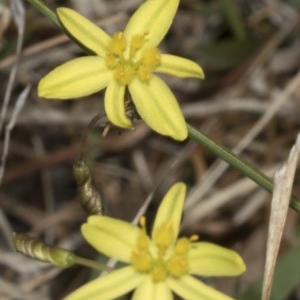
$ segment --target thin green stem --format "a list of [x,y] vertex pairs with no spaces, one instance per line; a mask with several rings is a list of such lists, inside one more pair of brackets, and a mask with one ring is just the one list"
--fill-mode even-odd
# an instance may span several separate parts
[[243,23],[235,6],[233,0],[220,0],[223,10],[232,32],[236,38],[240,40],[244,40],[245,39],[247,34],[246,33]]
[[54,24],[60,28],[61,28],[61,24],[60,24],[58,19],[55,13],[48,8],[41,0],[26,0],[29,2],[38,10],[54,23]]
[[75,263],[81,265],[94,269],[96,269],[102,271],[111,272],[113,269],[103,264],[96,261],[90,260],[82,257],[76,256],[75,257]]
[[[240,158],[229,150],[215,142],[188,124],[188,131],[189,137],[209,150],[217,156],[222,159],[230,165],[240,171],[270,193],[272,193],[273,189],[273,183],[271,179],[263,173],[256,168]],[[300,202],[298,198],[292,195],[290,201],[290,207],[296,211],[300,213]]]

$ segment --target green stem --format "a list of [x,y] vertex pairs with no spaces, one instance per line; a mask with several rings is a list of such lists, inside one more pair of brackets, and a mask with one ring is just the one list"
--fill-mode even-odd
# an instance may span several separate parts
[[237,39],[241,40],[245,40],[246,36],[246,32],[243,23],[235,6],[233,2],[233,0],[220,0],[223,10],[232,32]]
[[54,23],[54,24],[60,28],[61,28],[61,26],[57,17],[55,13],[48,8],[41,0],[26,0],[29,2],[38,10]]
[[[206,148],[229,164],[231,166],[235,168],[251,179],[263,188],[272,194],[273,188],[273,183],[271,179],[263,173],[256,168],[240,158],[236,155],[224,147],[218,144],[203,134],[198,131],[194,128],[188,124],[188,131],[189,137]],[[290,202],[290,207],[296,211],[300,213],[300,202],[298,198],[293,195],[292,194]]]
[[94,269],[96,269],[102,271],[111,272],[113,269],[107,266],[96,261],[90,260],[82,257],[76,256],[75,257],[75,263],[81,265]]

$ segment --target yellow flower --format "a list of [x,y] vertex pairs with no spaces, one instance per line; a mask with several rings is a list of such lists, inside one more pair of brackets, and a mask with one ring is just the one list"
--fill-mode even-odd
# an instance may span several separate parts
[[110,300],[135,289],[132,300],[173,300],[172,291],[187,300],[227,300],[232,299],[189,275],[193,274],[203,276],[235,276],[245,272],[245,266],[240,256],[234,251],[206,242],[197,242],[197,237],[193,236],[189,238],[178,238],[179,228],[184,201],[186,188],[183,183],[177,183],[168,191],[159,208],[155,219],[151,236],[147,235],[145,227],[145,217],[141,218],[140,227],[135,226],[126,222],[103,216],[92,216],[88,218],[88,222],[82,225],[82,232],[85,239],[100,252],[128,264],[129,265],[89,282],[68,296],[63,300]]
[[65,99],[76,98],[86,96],[106,88],[104,104],[106,114],[111,123],[122,128],[132,128],[132,123],[126,114],[124,99],[126,87],[130,91],[132,100],[139,115],[151,128],[161,134],[169,136],[177,140],[184,140],[187,136],[187,126],[179,106],[173,94],[166,84],[152,72],[160,72],[182,77],[190,77],[203,78],[204,74],[200,66],[191,60],[171,55],[163,54],[156,48],[166,34],[171,24],[179,4],[179,0],[147,0],[132,16],[123,32],[118,32],[112,36],[107,35],[103,30],[75,11],[67,8],[57,8],[57,14],[60,22],[68,35],[84,49],[88,51],[91,55],[74,59],[58,67],[52,71],[41,80],[38,87],[38,94],[42,97],[48,98]]

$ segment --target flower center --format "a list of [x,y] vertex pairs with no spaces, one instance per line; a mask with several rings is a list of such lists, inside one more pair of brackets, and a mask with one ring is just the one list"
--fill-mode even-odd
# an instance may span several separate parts
[[193,236],[191,239],[185,238],[179,238],[174,245],[174,230],[171,222],[167,222],[163,224],[154,232],[152,242],[146,232],[145,225],[146,222],[143,216],[140,221],[141,229],[140,233],[138,237],[136,246],[132,252],[131,263],[136,270],[143,273],[149,273],[154,282],[166,280],[167,276],[172,276],[178,278],[188,273],[188,261],[187,257],[191,242],[194,241]]
[[152,76],[152,72],[160,65],[161,54],[157,48],[149,48],[145,47],[147,40],[148,31],[142,35],[136,35],[132,37],[130,41],[127,42],[123,32],[118,32],[113,36],[108,48],[106,56],[106,64],[109,69],[113,70],[115,79],[117,80],[119,84],[126,85],[130,83],[136,75],[142,82],[148,83]]

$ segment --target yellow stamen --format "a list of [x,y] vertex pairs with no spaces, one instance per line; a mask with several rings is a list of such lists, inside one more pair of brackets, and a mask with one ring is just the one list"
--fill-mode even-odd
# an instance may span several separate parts
[[154,233],[154,235],[153,239],[155,244],[160,248],[165,249],[170,246],[174,238],[174,232],[172,224],[172,222],[167,222],[163,224],[158,228],[156,230]]
[[150,271],[152,263],[152,258],[150,254],[146,252],[135,249],[132,253],[131,261],[136,270],[140,272],[146,272]]
[[119,56],[121,56],[126,46],[126,43],[125,38],[123,32],[118,32],[112,37],[111,44],[109,45],[109,49],[112,54]]
[[143,228],[147,227],[146,226],[146,217],[145,216],[141,216],[139,222],[140,226]]
[[127,41],[123,32],[117,32],[112,38],[107,50],[105,61],[108,68],[114,71],[114,77],[120,85],[129,85],[136,75],[141,82],[147,83],[151,80],[153,71],[160,65],[161,55],[158,49],[154,48],[145,48],[147,44],[147,36],[150,32],[145,32],[144,34],[132,36],[130,41]]
[[199,240],[199,236],[195,234],[191,236],[190,236],[189,240],[192,242],[198,241]]

